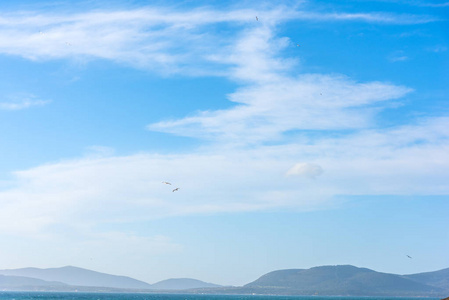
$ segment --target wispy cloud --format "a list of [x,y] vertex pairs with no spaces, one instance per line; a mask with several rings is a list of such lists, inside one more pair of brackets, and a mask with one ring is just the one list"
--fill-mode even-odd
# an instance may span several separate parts
[[[395,16],[377,13],[310,13],[281,7],[259,12],[249,9],[237,9],[226,11],[219,11],[202,8],[182,12],[161,8],[148,8],[118,11],[103,11],[57,15],[33,14],[29,13],[4,16],[0,23],[0,52],[17,55],[36,60],[64,58],[78,58],[84,59],[101,58],[166,73],[182,73],[192,75],[205,74],[223,76],[247,85],[229,95],[229,100],[237,104],[232,109],[217,111],[205,111],[193,116],[177,120],[165,120],[147,127],[152,130],[208,139],[233,140],[250,143],[278,139],[286,132],[297,130],[353,129],[372,126],[372,116],[382,106],[381,102],[402,97],[412,90],[408,88],[380,82],[358,83],[341,76],[313,75],[291,76],[292,69],[299,63],[295,60],[283,58],[279,52],[292,43],[288,38],[276,36],[276,25],[280,22],[297,19],[320,21],[334,20],[391,23],[410,23],[423,21],[416,16]],[[210,25],[227,22],[236,27],[236,33],[222,36],[210,29]],[[254,20],[257,13],[261,21]]]
[[229,95],[229,99],[238,104],[230,109],[214,111],[204,111],[194,116],[172,121],[164,121],[149,125],[147,129],[187,136],[215,140],[222,142],[238,141],[242,143],[262,142],[279,139],[286,133],[297,130],[331,130],[358,129],[373,126],[375,113],[383,106],[382,102],[401,97],[410,92],[410,88],[377,82],[365,83],[357,83],[344,77],[312,74],[292,78],[286,77],[273,80],[269,83],[251,85]]
[[[194,154],[164,155],[160,154],[147,154],[77,159],[45,165],[14,173],[14,178],[7,189],[0,190],[0,231],[10,233],[35,234],[45,229],[56,227],[60,224],[83,224],[87,226],[106,223],[143,222],[157,218],[182,215],[277,209],[282,208],[305,210],[326,206],[337,195],[377,195],[381,194],[412,195],[420,194],[435,195],[449,193],[446,180],[449,176],[449,160],[447,154],[449,150],[449,118],[428,118],[414,124],[387,129],[370,129],[338,137],[324,135],[319,137],[303,135],[286,144],[274,146],[261,146],[249,149],[216,147]],[[173,193],[170,188],[160,182],[164,180],[175,182],[182,189],[177,193]]]
[[437,45],[437,46],[427,49],[428,51],[438,53],[445,52],[449,49],[447,48],[449,47],[441,45]]
[[449,2],[438,3],[428,2],[430,1],[425,1],[423,2],[416,2],[416,5],[426,7],[449,7]]
[[[124,10],[94,11],[82,13],[61,13],[21,12],[0,15],[0,53],[20,56],[33,60],[48,60],[66,58],[84,60],[100,58],[168,74],[181,72],[191,74],[220,74],[216,65],[229,66],[233,59],[221,61],[216,54],[233,45],[234,39],[247,30],[258,26],[262,32],[281,22],[292,20],[329,21],[349,21],[372,22],[391,24],[412,24],[435,21],[433,17],[412,15],[395,15],[379,13],[323,13],[294,10],[283,6],[263,10],[245,9],[213,10],[206,8],[198,8],[183,12],[161,7],[150,7]],[[213,30],[211,25],[225,23],[232,24],[236,29],[235,34],[224,35]],[[261,17],[259,23],[254,19],[257,14]]]
[[406,55],[405,55],[403,51],[397,51],[389,55],[388,60],[392,62],[400,62],[409,60],[409,57]]
[[288,132],[302,130],[350,130],[370,127],[374,125],[374,116],[383,107],[385,102],[405,96],[413,90],[403,86],[396,86],[388,83],[374,82],[359,83],[340,75],[306,74],[294,76],[291,71],[299,63],[295,60],[283,58],[281,51],[292,44],[288,38],[278,37],[274,34],[275,28],[268,26],[255,26],[245,30],[230,45],[208,58],[232,66],[226,71],[226,76],[246,85],[229,95],[228,99],[237,105],[228,109],[212,111],[203,111],[191,116],[175,120],[166,120],[146,126],[150,130],[227,143],[250,144],[282,140]]
[[[85,59],[100,58],[165,73],[204,74],[223,76],[241,83],[241,87],[227,96],[235,105],[227,109],[204,111],[180,119],[166,120],[148,125],[148,129],[215,141],[191,154],[166,155],[145,153],[127,156],[115,156],[105,148],[92,148],[97,153],[108,155],[88,155],[81,158],[43,165],[15,172],[7,188],[0,190],[0,232],[32,234],[63,224],[94,224],[128,222],[142,222],[156,218],[194,214],[285,208],[303,210],[324,206],[338,194],[437,194],[449,192],[445,179],[449,176],[447,118],[431,118],[412,124],[385,129],[376,126],[375,116],[389,101],[406,96],[413,89],[386,82],[359,82],[341,75],[303,74],[292,72],[298,61],[285,58],[280,54],[292,41],[276,34],[276,25],[285,20],[299,19],[315,21],[354,21],[408,24],[432,20],[414,16],[395,16],[380,14],[310,14],[281,8],[259,12],[260,21],[255,20],[256,11],[247,9],[223,11],[200,9],[184,12],[158,8],[53,15],[41,13],[16,13],[0,17],[0,52],[36,60],[71,58]],[[236,27],[235,33],[223,36],[210,29],[211,25],[226,21]],[[164,180],[176,182],[181,189],[175,194],[163,184]]]
[[90,146],[86,148],[86,156],[91,158],[100,157],[106,157],[113,156],[115,149],[112,149],[114,148],[104,146],[94,145],[95,146]]
[[0,110],[20,110],[29,108],[35,106],[42,106],[50,103],[52,101],[48,100],[44,100],[40,99],[36,96],[31,94],[18,94],[14,95],[11,95],[6,97],[6,99],[2,102],[0,102]]
[[297,17],[304,20],[323,21],[352,21],[373,23],[394,24],[419,24],[432,22],[439,21],[437,17],[425,15],[398,14],[384,13],[373,12],[367,13],[346,13],[342,12],[338,13],[323,13],[307,12],[299,13]]
[[437,2],[429,0],[378,0],[376,1],[382,2],[397,3],[414,6],[425,7],[447,7],[449,6],[449,2],[445,2],[437,1]]
[[318,176],[320,176],[323,172],[323,171],[322,167],[316,164],[310,163],[296,163],[292,168],[287,171],[286,175],[289,176],[303,176],[309,178],[314,179]]
[[[255,22],[254,18],[255,12],[250,10],[238,10],[223,12],[204,9],[196,9],[186,12],[179,12],[161,8],[143,8],[132,10],[95,12],[56,15],[35,13],[25,13],[3,16],[0,20],[0,52],[8,54],[19,55],[32,60],[43,60],[65,58],[75,58],[82,59],[101,58],[129,64],[141,68],[158,70],[162,67],[164,72],[178,72],[199,63],[208,63],[203,54],[213,53],[222,46],[229,42],[232,37],[217,36],[205,27],[230,21],[238,26]],[[275,20],[284,18],[292,14],[284,9],[267,11],[264,15],[266,25]]]

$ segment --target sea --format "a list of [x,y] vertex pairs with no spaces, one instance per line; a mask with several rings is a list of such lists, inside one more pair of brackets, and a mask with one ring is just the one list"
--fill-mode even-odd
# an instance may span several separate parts
[[423,298],[415,297],[411,298],[407,297],[365,297],[315,296],[278,296],[256,295],[194,295],[190,294],[186,295],[182,294],[154,294],[132,293],[91,293],[69,292],[0,292],[0,300],[27,300],[31,299],[48,300],[54,300],[58,299],[63,300],[145,300],[228,300],[437,300],[441,298]]

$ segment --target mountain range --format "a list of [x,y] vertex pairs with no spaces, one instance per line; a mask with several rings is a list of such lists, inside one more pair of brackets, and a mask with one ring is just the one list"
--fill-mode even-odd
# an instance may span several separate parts
[[103,291],[120,291],[124,290],[131,291],[177,290],[186,290],[191,289],[220,287],[220,285],[209,283],[194,279],[184,278],[167,279],[153,284],[148,283],[128,277],[107,274],[72,266],[66,266],[59,268],[50,268],[46,269],[34,268],[24,268],[18,269],[0,270],[0,290],[55,290],[60,291],[64,290],[71,291],[77,290],[90,291],[100,290]]
[[266,294],[289,295],[322,295],[373,296],[422,296],[445,297],[449,296],[449,268],[433,272],[405,275],[400,275],[377,272],[366,268],[360,268],[348,265],[341,266],[324,266],[307,269],[297,269],[279,270],[268,273],[254,281],[239,287],[225,287],[189,278],[168,279],[152,284],[124,276],[119,276],[107,274],[70,266],[47,269],[29,268],[6,270],[0,270],[0,290],[79,291],[136,292],[149,292],[231,294]]
[[63,283],[67,285],[79,286],[100,287],[126,288],[137,289],[150,289],[152,285],[129,277],[112,275],[107,274],[70,266],[65,267],[44,269],[34,268],[27,268],[7,270],[0,270],[0,275],[13,276],[19,276],[38,279],[45,281],[49,281]]
[[362,296],[366,295],[375,296],[405,296],[428,295],[444,295],[449,293],[449,287],[446,283],[449,278],[449,269],[434,272],[409,275],[398,275],[378,272],[365,268],[359,268],[348,265],[343,266],[327,266],[317,267],[305,270],[301,269],[296,269],[275,271],[264,275],[255,281],[243,286],[246,288],[263,289],[266,291],[276,291],[281,290],[287,294],[291,294],[312,295],[316,294],[327,295],[343,295]]

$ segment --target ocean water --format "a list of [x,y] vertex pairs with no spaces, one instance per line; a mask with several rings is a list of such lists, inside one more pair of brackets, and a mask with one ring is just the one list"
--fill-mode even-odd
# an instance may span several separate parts
[[172,294],[148,294],[126,293],[75,293],[67,292],[63,293],[59,292],[0,292],[0,300],[27,300],[31,299],[48,300],[54,300],[58,299],[65,300],[133,300],[215,300],[361,300],[437,300],[440,298],[419,298],[415,297],[411,298],[401,297],[340,297],[334,296],[330,297],[318,296],[282,296],[238,295],[194,295]]

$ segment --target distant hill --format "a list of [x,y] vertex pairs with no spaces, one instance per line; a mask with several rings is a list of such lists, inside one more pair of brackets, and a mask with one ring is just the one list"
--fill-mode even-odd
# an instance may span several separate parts
[[38,289],[37,286],[41,289],[45,288],[54,288],[61,289],[68,286],[66,284],[59,282],[51,282],[33,278],[18,276],[10,276],[0,275],[0,289],[5,290],[24,290],[22,289],[33,290]]
[[301,269],[282,270],[271,272],[244,286],[244,288],[253,290],[253,292],[259,290],[263,293],[275,293],[305,295],[312,295],[316,294],[325,295],[382,296],[407,296],[434,295],[438,296],[443,295],[449,291],[449,287],[440,287],[430,284],[430,274],[426,275],[425,278],[429,279],[427,283],[409,279],[404,276],[377,272],[369,269],[345,265],[347,266],[329,266],[317,267],[305,270]]
[[414,281],[437,287],[449,289],[449,268],[437,271],[421,273],[408,275],[403,275],[404,278],[410,279]]
[[34,268],[29,268],[6,270],[0,270],[1,275],[30,277],[47,281],[58,281],[70,285],[79,286],[102,287],[133,289],[150,289],[152,285],[129,277],[112,275],[75,267],[69,266],[65,267],[44,269]]
[[165,280],[152,284],[151,288],[153,289],[164,290],[184,290],[191,289],[206,288],[210,288],[221,287],[218,285],[204,282],[199,280],[186,278],[178,278],[174,279],[169,279]]
[[185,278],[171,279],[158,282],[152,285],[129,277],[112,275],[74,267],[67,267],[48,269],[29,268],[10,270],[0,270],[0,290],[22,291],[73,291],[98,292],[192,293],[213,294],[255,294],[278,295],[312,295],[341,296],[396,296],[413,297],[418,296],[443,298],[449,296],[449,269],[432,272],[406,275],[397,275],[378,272],[368,269],[346,265],[344,266],[325,266],[308,269],[294,269],[273,271],[264,275],[252,282],[240,287],[224,287],[198,280]]

